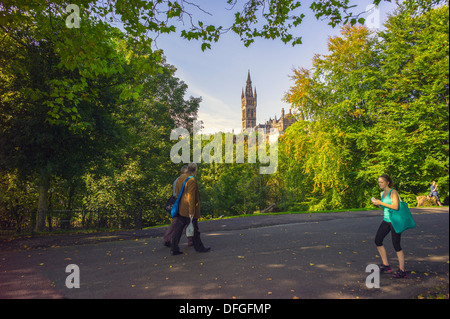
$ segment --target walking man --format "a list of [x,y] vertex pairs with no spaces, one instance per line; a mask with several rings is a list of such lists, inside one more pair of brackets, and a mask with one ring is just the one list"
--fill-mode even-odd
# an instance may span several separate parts
[[[179,217],[175,217],[174,219],[173,217],[172,223],[171,223],[163,237],[164,241],[164,245],[168,247],[171,247],[171,241],[173,234],[176,222],[178,218]],[[180,173],[181,173],[180,177],[181,176],[187,173],[187,165],[182,165]],[[177,181],[179,177],[174,181],[173,186],[173,196],[177,198],[177,194],[175,193],[175,189]],[[188,241],[189,247],[193,245],[191,237],[188,237]]]
[[[178,246],[182,233],[186,226],[190,223],[191,217],[193,217],[192,221],[194,226],[193,246],[197,252],[208,252],[211,248],[204,246],[200,238],[200,234],[198,226],[198,220],[200,217],[200,204],[198,186],[195,178],[190,178],[187,182],[180,200],[178,213],[174,228],[174,232],[172,236],[171,247],[171,255],[177,255],[182,254]],[[190,176],[195,176],[197,172],[197,163],[190,163],[188,166],[187,173],[179,177],[175,186],[175,193],[178,195],[185,180]]]

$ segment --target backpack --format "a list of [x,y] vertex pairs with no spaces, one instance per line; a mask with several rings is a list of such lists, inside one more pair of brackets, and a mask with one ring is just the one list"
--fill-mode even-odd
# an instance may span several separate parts
[[171,210],[176,201],[177,198],[176,197],[172,195],[167,201],[165,205],[165,208],[164,208],[167,212],[171,212]]

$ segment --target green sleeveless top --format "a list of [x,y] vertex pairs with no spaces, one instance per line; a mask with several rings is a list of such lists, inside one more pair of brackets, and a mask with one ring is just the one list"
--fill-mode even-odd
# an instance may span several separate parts
[[[391,222],[390,215],[390,209],[384,206],[383,205],[384,211],[384,221],[388,222],[389,223]],[[382,202],[388,204],[392,204],[392,200],[390,196],[390,194],[392,191],[392,189],[391,189],[388,194],[384,199],[384,190],[381,199]]]

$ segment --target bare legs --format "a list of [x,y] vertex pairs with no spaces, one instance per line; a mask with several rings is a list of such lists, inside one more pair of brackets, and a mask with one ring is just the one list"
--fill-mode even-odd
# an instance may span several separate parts
[[384,246],[377,246],[377,248],[382,260],[382,264],[386,266],[390,265],[389,264],[387,256],[386,248],[385,250]]
[[399,263],[399,268],[401,271],[405,271],[405,259],[403,250],[397,252],[397,256]]
[[[377,246],[378,251],[382,260],[383,265],[389,266],[389,262],[387,257],[386,248],[385,250],[384,246]],[[404,254],[403,250],[401,250],[397,252],[397,256],[399,263],[399,268],[401,271],[405,271],[405,261]]]

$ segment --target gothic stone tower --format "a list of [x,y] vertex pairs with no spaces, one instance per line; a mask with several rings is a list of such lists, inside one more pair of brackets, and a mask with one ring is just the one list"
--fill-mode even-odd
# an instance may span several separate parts
[[248,71],[248,75],[246,84],[245,93],[243,89],[241,97],[242,117],[242,131],[248,131],[256,126],[256,114],[257,98],[256,87],[253,93],[252,88],[252,84],[250,76],[250,71]]

